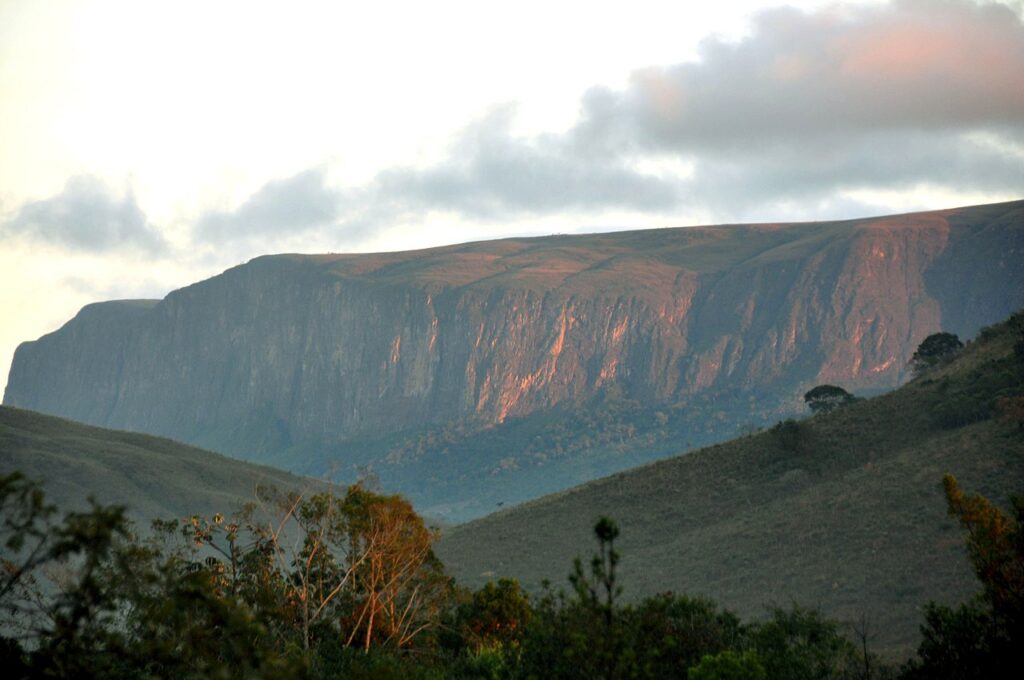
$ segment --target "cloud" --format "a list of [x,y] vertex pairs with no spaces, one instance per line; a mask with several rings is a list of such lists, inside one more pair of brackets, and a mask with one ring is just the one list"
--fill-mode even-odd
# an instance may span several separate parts
[[970,129],[1012,129],[1019,132],[1024,122],[1024,24],[1009,7],[948,0],[904,0],[880,7],[832,8],[809,13],[787,7],[765,11],[756,16],[750,36],[734,44],[711,38],[703,43],[700,61],[636,72],[625,92],[596,88],[584,98],[582,123],[575,132],[582,142],[613,143],[650,152],[741,153],[765,147],[835,140],[840,136],[884,130],[955,131]]
[[0,227],[1,234],[58,245],[73,251],[98,253],[119,249],[136,249],[152,254],[164,252],[168,245],[157,230],[152,227],[130,191],[122,197],[113,196],[98,179],[86,174],[69,179],[61,193],[47,199],[27,203],[21,207],[15,216]]
[[944,187],[960,192],[1015,194],[1024,188],[1024,158],[1004,151],[992,144],[969,133],[945,135],[939,139],[933,134],[916,131],[877,131],[825,144],[787,145],[741,155],[705,154],[699,158],[687,190],[689,200],[715,206],[729,215],[746,215],[756,219],[757,206],[781,200],[816,200],[843,192],[867,189],[909,191],[921,185]]
[[214,211],[203,216],[196,225],[196,236],[203,240],[220,241],[294,235],[321,226],[331,224],[343,214],[343,197],[341,192],[327,186],[324,169],[315,167],[287,178],[268,182],[236,209],[232,211]]
[[349,244],[376,229],[437,211],[493,222],[534,216],[628,211],[668,216],[683,207],[723,219],[754,218],[781,205],[817,206],[830,215],[839,208],[861,205],[851,194],[926,188],[938,194],[1012,196],[1024,189],[1024,26],[1019,12],[1003,4],[981,4],[964,0],[899,0],[887,5],[834,6],[809,12],[784,7],[759,12],[748,36],[736,42],[706,39],[697,61],[637,71],[624,89],[592,88],[581,97],[579,121],[563,133],[518,137],[513,131],[515,107],[500,107],[461,131],[443,161],[427,167],[397,167],[385,170],[365,185],[342,190],[328,187],[321,169],[268,183],[235,211],[210,213],[198,223],[197,236],[215,241],[330,231]]
[[[750,35],[734,44],[713,38],[704,41],[699,61],[637,71],[625,89],[593,88],[582,97],[580,120],[564,134],[519,138],[510,133],[512,109],[503,110],[466,129],[447,161],[431,168],[391,170],[377,178],[374,200],[408,208],[450,210],[476,217],[498,218],[515,214],[616,208],[663,215],[680,206],[703,208],[723,218],[739,214],[756,215],[757,207],[799,200],[822,205],[844,205],[843,193],[864,189],[907,190],[922,186],[1012,195],[1024,189],[1024,26],[1019,13],[1004,5],[951,0],[901,0],[885,6],[834,7],[808,12],[785,7],[763,11],[755,17]],[[647,161],[667,159],[689,165],[689,173],[657,175],[640,171]]]
[[568,138],[557,135],[546,135],[533,138],[517,138],[510,131],[515,107],[502,107],[466,129],[453,146],[448,161],[426,169],[399,168],[382,172],[373,183],[373,195],[384,205],[390,203],[393,210],[401,212],[424,208],[455,211],[472,217],[497,218],[575,209],[599,210],[609,208],[660,210],[676,207],[680,198],[679,185],[672,179],[638,171],[630,167],[627,159],[616,157],[595,160],[575,147]]

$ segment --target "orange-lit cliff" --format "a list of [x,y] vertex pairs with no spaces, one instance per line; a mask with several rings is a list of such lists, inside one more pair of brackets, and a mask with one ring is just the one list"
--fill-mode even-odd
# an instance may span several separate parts
[[111,302],[88,306],[58,331],[18,348],[3,403],[111,427],[147,431],[254,457],[316,441],[339,440],[468,419],[495,424],[562,404],[582,402],[608,388],[642,403],[680,404],[702,395],[753,391],[782,410],[796,406],[803,389],[827,381],[854,391],[892,387],[905,378],[909,356],[925,336],[942,328],[966,336],[1024,306],[1024,201],[928,213],[827,223],[701,227],[481,242],[422,251],[363,255],[280,255],[260,258],[155,301]]

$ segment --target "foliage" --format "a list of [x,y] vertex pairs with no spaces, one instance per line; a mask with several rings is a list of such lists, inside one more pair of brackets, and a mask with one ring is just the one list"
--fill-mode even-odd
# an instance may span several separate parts
[[491,581],[472,594],[456,608],[451,626],[457,632],[455,648],[464,645],[475,651],[518,645],[524,628],[530,623],[533,611],[527,594],[516,580],[503,578],[495,582]]
[[1016,424],[1019,429],[1024,429],[1024,396],[1008,396],[996,398],[995,404],[1000,416],[1008,422]]
[[[143,543],[132,535],[122,508],[95,506],[87,513],[68,513],[57,523],[37,484],[16,475],[0,477],[0,506],[4,511],[4,581],[0,583],[6,620],[2,630],[18,632],[18,639],[4,639],[1,648],[7,661],[29,674],[48,674],[60,677],[118,677],[141,674],[163,677],[298,677],[323,666],[319,652],[356,645],[366,655],[372,647],[396,650],[429,645],[427,633],[436,625],[448,601],[449,583],[429,550],[434,537],[403,498],[377,495],[355,486],[344,499],[328,494],[263,494],[264,507],[248,507],[230,522],[219,514],[208,520],[195,515],[180,522],[157,522],[153,539]],[[41,588],[36,580],[42,567],[61,568],[60,590]],[[257,518],[260,508],[272,519]]]
[[802,680],[850,677],[860,665],[857,648],[840,633],[836,624],[826,619],[817,611],[793,605],[790,609],[774,608],[768,621],[753,625],[749,633],[752,646],[769,677],[775,680]]
[[813,413],[828,413],[842,406],[857,401],[854,396],[841,387],[827,384],[823,384],[813,388],[803,395],[804,401]]
[[1024,496],[1011,497],[1011,512],[1009,516],[980,495],[971,496],[965,495],[953,475],[946,475],[943,482],[950,515],[956,518],[967,533],[968,555],[977,576],[983,587],[983,595],[997,624],[1008,632],[1012,640],[1024,644]]
[[398,496],[382,496],[366,490],[357,484],[350,488],[341,506],[347,529],[349,570],[353,577],[353,596],[356,607],[348,626],[350,630],[347,645],[361,639],[365,651],[374,643],[405,648],[420,634],[434,626],[440,615],[449,585],[440,563],[432,556],[431,547],[437,533],[427,529],[408,501]]
[[808,438],[808,433],[805,427],[799,422],[793,419],[786,419],[785,421],[781,421],[771,428],[770,432],[778,447],[785,452],[792,453],[800,453],[806,446]]
[[766,680],[767,676],[763,666],[760,662],[756,652],[749,650],[740,654],[729,649],[716,655],[705,655],[699,664],[691,668],[688,673],[688,680]]
[[1000,663],[991,645],[997,638],[990,612],[981,600],[977,598],[953,608],[930,603],[925,610],[925,620],[921,628],[922,639],[918,649],[918,656],[904,667],[901,676],[907,680],[927,679],[946,680],[980,678],[1000,678]]
[[1008,352],[997,358],[993,357],[983,364],[970,367],[954,380],[945,375],[935,382],[935,395],[928,407],[937,425],[944,428],[957,428],[991,418],[998,413],[1011,422],[1018,418],[1021,400],[1024,396],[1024,357]]
[[946,332],[940,332],[928,336],[921,343],[913,355],[910,363],[913,374],[919,376],[933,368],[948,362],[954,356],[963,349],[963,344],[959,339],[957,335]]
[[[842,670],[847,656],[855,663],[855,648],[836,634],[836,625],[808,610],[776,611],[769,622],[747,625],[709,601],[666,593],[626,605],[620,602],[618,525],[602,517],[593,528],[598,547],[587,568],[577,558],[570,576],[571,595],[547,591],[531,604],[518,582],[503,579],[471,593],[455,591],[429,550],[433,536],[403,498],[377,494],[355,485],[344,496],[261,493],[261,505],[251,505],[230,519],[220,515],[156,523],[154,537],[144,542],[133,536],[120,508],[94,507],[87,513],[69,513],[56,522],[37,485],[15,475],[0,478],[0,503],[4,512],[6,569],[10,586],[4,595],[5,631],[20,623],[29,635],[0,639],[0,659],[11,676],[95,677],[268,678],[335,677],[370,678],[653,678],[820,677],[819,669]],[[54,595],[28,586],[40,566],[59,563],[66,570],[62,590]],[[33,603],[41,616],[22,617]]]
[[967,496],[952,475],[946,475],[943,482],[949,512],[967,532],[967,550],[969,559],[982,586],[979,596],[954,608],[933,604],[927,606],[918,656],[904,667],[904,678],[1016,678],[1024,660],[1024,562],[1024,498],[1011,498],[1011,515],[1006,514],[981,495]]

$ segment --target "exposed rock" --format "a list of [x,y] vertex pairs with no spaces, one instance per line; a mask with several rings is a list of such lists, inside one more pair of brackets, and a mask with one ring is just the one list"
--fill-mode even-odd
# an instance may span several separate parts
[[405,253],[262,257],[157,300],[90,304],[58,331],[18,347],[3,403],[105,426],[166,435],[251,459],[275,460],[308,471],[302,459],[323,444],[469,420],[484,426],[587,400],[609,389],[640,403],[678,404],[708,394],[757,393],[761,407],[796,409],[804,389],[825,381],[855,391],[893,387],[907,376],[907,360],[923,337],[942,328],[966,337],[1024,305],[1024,202],[844,222],[687,228],[491,241]]

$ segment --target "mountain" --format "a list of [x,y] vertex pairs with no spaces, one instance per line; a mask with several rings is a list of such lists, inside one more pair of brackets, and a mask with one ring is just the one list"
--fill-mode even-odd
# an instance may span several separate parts
[[256,500],[256,486],[301,490],[322,486],[321,482],[302,478],[271,468],[247,463],[165,439],[141,434],[103,429],[16,408],[0,407],[0,475],[18,471],[33,479],[42,481],[49,501],[66,510],[86,508],[89,495],[104,504],[122,504],[128,506],[130,515],[144,528],[153,519],[172,519],[198,514],[209,517],[218,512],[227,515],[242,505]]
[[969,494],[980,493],[1003,505],[1010,495],[1024,492],[1024,422],[1001,416],[997,400],[1014,395],[1024,401],[1024,311],[1008,322],[985,330],[953,363],[930,372],[891,393],[845,406],[831,413],[783,423],[750,436],[621,473],[456,527],[436,546],[439,556],[460,582],[472,586],[503,576],[518,578],[529,590],[539,590],[543,578],[562,585],[576,555],[587,557],[593,549],[592,525],[599,516],[612,516],[621,526],[619,574],[627,597],[637,598],[668,590],[708,596],[746,617],[764,616],[766,604],[817,606],[832,618],[851,623],[866,617],[876,650],[904,659],[916,646],[923,607],[930,599],[952,605],[980,590],[966,557],[964,534],[947,515],[941,477],[950,471]]
[[892,388],[905,379],[908,359],[924,336],[941,329],[967,336],[1024,304],[1024,201],[949,210],[837,222],[678,228],[589,235],[507,239],[410,252],[349,255],[283,255],[262,257],[155,301],[117,301],[90,305],[57,331],[17,348],[3,403],[104,426],[160,434],[235,456],[317,476],[329,470],[342,482],[370,472],[433,515],[462,519],[701,444],[717,441],[800,409],[799,395],[816,383],[837,383],[862,395]]

